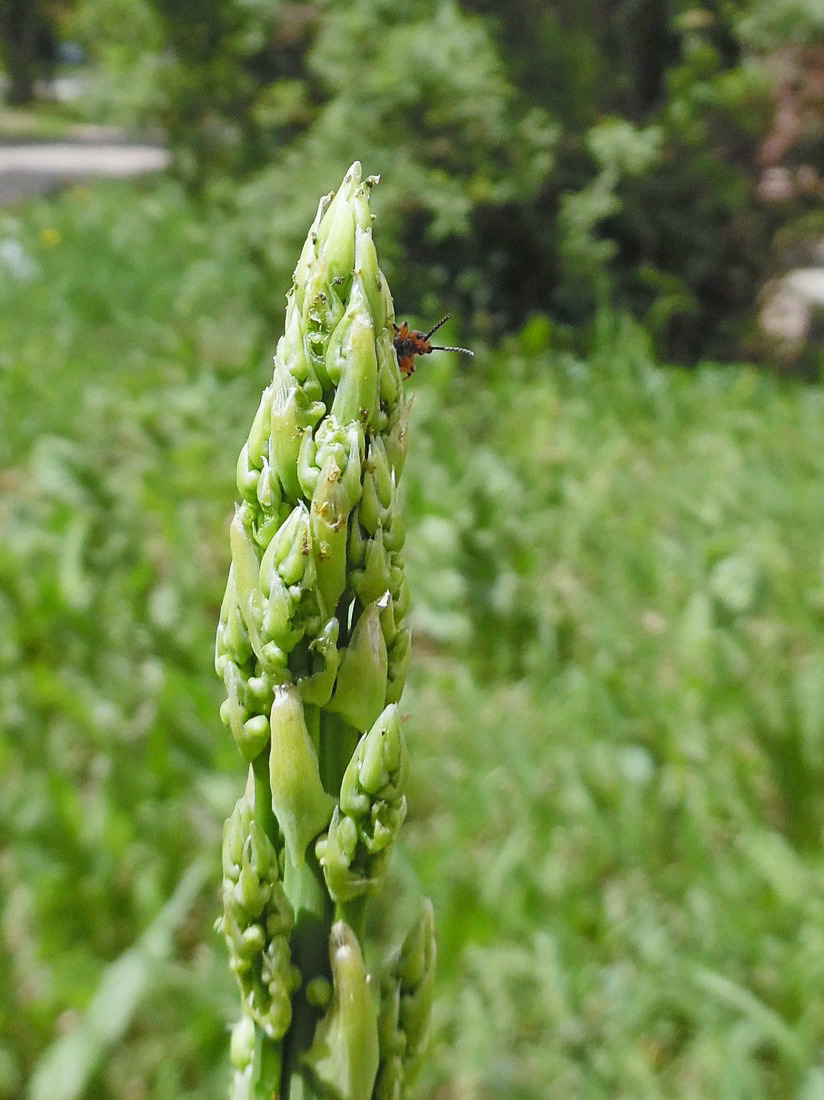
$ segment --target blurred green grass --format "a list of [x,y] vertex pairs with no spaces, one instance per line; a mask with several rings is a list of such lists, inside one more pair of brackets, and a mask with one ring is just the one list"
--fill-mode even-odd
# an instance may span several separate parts
[[52,140],[71,137],[82,124],[82,117],[73,104],[47,100],[22,107],[9,106],[5,101],[0,101],[0,135],[3,140]]
[[[441,967],[431,1056],[416,1094],[423,1098],[824,1097],[824,871],[820,790],[824,773],[824,397],[819,387],[791,384],[746,367],[657,368],[641,331],[624,318],[603,314],[589,362],[556,349],[550,325],[539,317],[494,353],[476,345],[476,360],[434,356],[416,372],[410,455],[404,480],[415,637],[412,675],[405,697],[414,776],[396,879],[415,877],[436,902]],[[242,787],[242,766],[216,715],[221,693],[212,670],[213,631],[227,564],[234,463],[265,382],[277,333],[264,330],[258,304],[289,286],[260,287],[255,267],[213,215],[207,220],[169,181],[80,189],[0,215],[0,699],[2,970],[12,978],[0,1012],[0,1096],[22,1097],[56,1037],[71,1035],[117,960],[141,939],[189,868],[211,857],[212,873],[118,1037],[100,1036],[82,1096],[156,1100],[224,1096],[235,991],[212,923],[217,911],[220,825]]]

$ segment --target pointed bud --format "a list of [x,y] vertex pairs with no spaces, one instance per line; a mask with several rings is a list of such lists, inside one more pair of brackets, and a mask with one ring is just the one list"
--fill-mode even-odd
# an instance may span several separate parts
[[327,612],[333,613],[346,586],[346,555],[348,507],[346,488],[341,484],[341,469],[330,455],[319,477],[311,503],[310,518],[318,586]]
[[[357,229],[355,239],[355,271],[361,277],[376,333],[386,329],[386,321],[385,304],[381,287],[381,279],[375,246],[372,239],[371,222],[365,232],[361,227]],[[361,190],[361,196],[366,203],[365,196]]]
[[409,410],[412,399],[407,400],[401,399],[398,406],[397,412],[384,436],[384,441],[388,460],[397,482],[402,475],[406,457],[408,429],[407,425]]
[[419,1054],[426,1040],[431,1010],[435,976],[436,951],[435,940],[434,912],[431,901],[426,897],[419,921],[412,927],[401,949],[397,967],[401,991],[400,1024],[406,1036],[407,1044],[407,1058],[410,1062]]
[[245,1011],[271,1039],[280,1039],[291,1023],[291,995],[300,983],[300,976],[291,964],[289,940],[294,922],[292,909],[281,884],[279,858],[272,843],[255,815],[255,789],[254,776],[251,769],[245,795],[238,802],[224,829],[223,860],[224,869],[223,894],[223,914],[218,924],[229,946],[231,967],[239,984]]
[[271,554],[271,561],[277,568],[279,574],[286,586],[299,585],[305,588],[310,587],[314,582],[314,565],[308,509],[302,501],[297,504],[279,530],[268,550],[267,555]]
[[395,613],[395,605],[394,600],[390,599],[386,601],[381,601],[386,605],[382,607],[380,615],[381,628],[387,645],[388,653],[397,633],[398,628]]
[[229,660],[239,666],[244,664],[253,656],[248,633],[238,607],[234,582],[234,567],[230,565],[227,580],[227,584],[221,606],[218,629],[216,637],[215,664],[217,675],[223,679],[225,665]]
[[362,426],[356,422],[343,426],[330,414],[321,423],[315,432],[307,428],[301,444],[298,466],[298,475],[302,491],[308,499],[313,496],[321,470],[331,457],[342,472],[341,483],[346,493],[347,511],[351,509],[360,497],[361,455],[364,443]]
[[[262,465],[256,487],[256,499],[265,516],[270,517],[278,512],[282,501],[282,492],[280,483],[266,457],[262,461]],[[260,526],[254,536],[259,545],[268,545],[268,537],[261,543]]]
[[365,544],[365,559],[363,569],[352,570],[350,580],[351,587],[360,601],[365,606],[375,601],[388,590],[390,583],[390,573],[388,556],[384,548],[383,530],[379,525],[376,535]]
[[395,475],[393,470],[392,475],[392,484],[391,499],[389,511],[389,518],[384,530],[384,542],[387,550],[397,554],[403,547],[405,540],[405,527],[400,508],[399,497],[395,483]]
[[403,735],[397,706],[391,705],[384,709],[368,732],[363,735],[347,768],[342,782],[340,804],[343,812],[359,818],[368,814],[374,800],[391,801],[399,799],[405,788],[408,771],[408,755]]
[[[250,920],[256,920],[260,915],[269,896],[269,892],[266,883],[262,881],[247,857],[243,862],[233,895],[233,903],[243,911],[244,916]],[[264,942],[262,930],[255,927],[255,938],[260,937],[260,948],[256,949],[261,950]]]
[[323,707],[330,699],[340,662],[340,653],[337,647],[340,623],[334,616],[325,625],[318,636],[309,644],[312,655],[312,672],[297,679],[297,686],[304,703]]
[[347,511],[351,511],[360,499],[362,491],[361,478],[362,463],[361,458],[364,444],[363,429],[359,423],[354,423],[347,427],[349,447],[344,466],[344,471],[341,481],[341,486],[345,496]]
[[369,879],[358,873],[350,870],[357,849],[358,833],[355,821],[350,817],[341,815],[339,807],[335,806],[328,832],[317,841],[315,850],[317,859],[323,870],[328,890],[334,901],[339,904],[345,903],[364,893],[372,885]]
[[375,481],[372,471],[367,466],[364,473],[362,495],[358,510],[358,520],[365,532],[372,536],[376,535],[378,529],[388,517],[388,512],[382,509],[378,500]]
[[[403,1100],[404,1095],[405,1077],[402,1054],[403,1050],[403,1034],[395,1031],[389,1032],[393,1039],[398,1036],[400,1049],[395,1049],[390,1041],[385,1041],[384,1033],[389,1030],[385,1020],[392,1020],[396,1002],[391,999],[390,993],[381,1004],[381,1017],[379,1021],[380,1045],[380,1068],[373,1095],[373,1100]],[[394,996],[397,1000],[397,989]]]
[[368,729],[383,709],[386,689],[387,661],[387,651],[380,624],[380,600],[366,607],[360,616],[342,660],[334,693],[328,707],[330,711],[340,714],[344,720],[358,730]]
[[303,865],[307,845],[328,825],[335,801],[323,788],[319,775],[317,754],[306,726],[301,698],[297,687],[280,685],[276,688],[271,713],[270,779],[273,809],[285,838],[288,856],[294,866]]
[[315,217],[307,235],[300,257],[293,273],[293,287],[289,295],[293,294],[297,309],[302,311],[306,282],[309,269],[318,257],[319,246],[318,233],[321,223],[331,204],[335,193],[331,191],[320,199]]
[[261,658],[263,643],[259,632],[264,610],[263,595],[260,587],[259,578],[260,562],[258,548],[250,535],[245,521],[250,518],[248,506],[244,504],[237,508],[230,527],[230,541],[232,557],[232,576],[237,604],[248,632],[251,645],[257,656]]
[[283,506],[282,487],[271,466],[266,463],[258,484],[259,498],[267,493],[271,494],[271,500],[277,499],[278,503],[269,514],[266,510],[268,506],[261,500],[261,506],[264,510],[259,518],[252,523],[252,533],[256,543],[263,551],[268,547],[289,512],[289,505]]
[[347,550],[348,558],[351,567],[358,568],[364,565],[368,540],[365,536],[359,520],[359,506],[354,509],[352,520],[349,525],[349,538]]
[[248,443],[245,443],[240,453],[236,468],[236,482],[240,495],[247,501],[254,504],[257,500],[257,490],[261,472],[259,468],[250,465]]
[[388,664],[386,702],[396,703],[400,700],[405,684],[408,672],[411,650],[411,633],[409,628],[405,627],[397,631],[388,652]]
[[269,640],[264,647],[269,655],[273,652],[272,647],[276,647],[282,653],[282,659],[276,662],[285,669],[288,659],[288,655],[303,636],[301,625],[294,620],[295,600],[277,571],[273,569],[269,578],[269,595],[263,619],[263,632]]
[[250,762],[254,761],[265,748],[269,740],[270,733],[269,720],[264,714],[256,714],[243,723],[241,737],[236,736],[236,742],[244,758]]
[[320,384],[326,392],[332,385],[326,366],[327,348],[331,334],[340,322],[344,313],[344,305],[339,294],[345,281],[342,276],[331,278],[326,258],[320,255],[308,272],[301,324],[304,332],[304,345]]
[[377,405],[377,367],[374,326],[360,276],[355,276],[348,308],[343,318],[331,336],[327,353],[327,366],[330,378],[337,386],[331,412],[343,425],[357,420],[367,425],[372,421]]
[[238,1069],[244,1069],[252,1060],[255,1039],[254,1024],[250,1017],[243,1015],[233,1028],[231,1037],[230,1052],[231,1064]]
[[227,697],[221,705],[220,710],[220,717],[223,722],[230,730],[239,747],[244,740],[243,731],[243,724],[247,717],[247,713],[239,698],[239,691],[242,686],[242,681],[236,665],[231,662],[225,662],[223,668],[223,677],[227,692]]
[[262,955],[260,981],[269,1002],[265,1014],[258,1020],[269,1039],[280,1039],[287,1033],[292,1017],[291,996],[301,983],[300,973],[292,966],[289,940],[282,936],[276,936],[269,941]]
[[345,292],[354,267],[354,249],[355,225],[353,203],[353,196],[361,181],[361,165],[355,161],[346,174],[338,191],[323,218],[318,230],[319,255],[327,264],[330,282],[338,278],[343,280],[342,291]]
[[[376,355],[378,364],[379,386],[379,394],[381,403],[385,408],[393,410],[393,416],[397,415],[395,411],[401,393],[402,379],[394,349],[392,328],[385,325],[381,331],[379,327],[376,339]],[[382,431],[388,427],[389,421],[387,422]]]
[[301,496],[297,475],[297,465],[303,431],[308,427],[313,427],[326,410],[321,401],[310,401],[308,396],[292,376],[282,361],[276,355],[273,382],[271,429],[271,442],[272,460],[286,496],[296,502]]
[[248,830],[250,814],[249,815],[247,798],[244,794],[236,803],[232,813],[224,824],[223,831],[222,857],[223,861],[223,876],[233,882],[237,882],[243,857],[243,849]]
[[303,391],[310,402],[316,402],[322,400],[322,386],[314,365],[307,354],[302,330],[301,315],[294,301],[294,296],[290,295],[287,307],[285,331],[277,345],[276,362],[279,357]]
[[394,564],[397,568],[399,573],[397,584],[393,586],[394,612],[396,622],[399,624],[403,622],[407,615],[409,610],[409,588],[403,573],[403,560],[400,555],[395,556]]
[[250,465],[259,469],[261,465],[263,456],[267,453],[271,422],[272,394],[272,385],[270,384],[263,391],[259,405],[248,436],[247,447],[248,460]]
[[383,440],[379,437],[373,437],[364,466],[363,489],[359,511],[360,522],[369,533],[374,535],[379,525],[388,525],[391,520],[390,508],[393,494],[393,480]]
[[406,802],[403,792],[407,779],[408,759],[397,708],[391,705],[385,709],[369,731],[360,740],[343,777],[339,806],[333,815],[328,834],[316,843],[316,853],[323,869],[330,894],[337,903],[344,903],[367,892],[374,892],[381,884],[389,858],[391,845],[406,815]]
[[394,487],[394,482],[384,442],[379,435],[372,439],[369,450],[368,464],[374,477],[377,496],[380,506],[385,509],[390,508]]
[[356,233],[356,238],[358,232],[362,233],[367,232],[371,234],[373,217],[370,207],[370,198],[372,187],[381,181],[379,176],[370,176],[356,187],[353,193],[353,205]]
[[298,457],[297,476],[302,491],[305,497],[311,498],[315,488],[320,471],[317,461],[317,445],[312,428],[307,428],[302,437]]
[[311,1076],[320,1087],[341,1100],[370,1100],[378,1069],[379,1055],[377,1025],[366,972],[357,938],[351,928],[341,920],[332,926],[330,938],[330,957],[333,979],[333,998],[328,1012],[318,1023],[312,1047],[303,1058]]

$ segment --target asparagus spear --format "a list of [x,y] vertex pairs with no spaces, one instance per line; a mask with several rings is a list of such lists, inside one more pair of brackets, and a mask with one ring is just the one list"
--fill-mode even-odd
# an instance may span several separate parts
[[249,782],[224,830],[223,930],[240,989],[242,1014],[232,1038],[233,1100],[334,1098],[348,1100],[403,1094],[406,1072],[417,1057],[426,1028],[434,961],[431,913],[409,933],[399,958],[414,958],[413,975],[394,959],[378,991],[364,964],[364,906],[383,881],[391,848],[406,813],[407,752],[398,711],[409,659],[408,598],[402,552],[405,538],[397,491],[405,454],[408,405],[393,344],[394,309],[373,243],[370,196],[376,177],[362,178],[360,164],[352,164],[337,192],[322,199],[295,270],[271,384],[266,388],[237,465],[238,503],[230,530],[232,560],[217,633],[216,668],[227,690],[220,714],[249,765]]

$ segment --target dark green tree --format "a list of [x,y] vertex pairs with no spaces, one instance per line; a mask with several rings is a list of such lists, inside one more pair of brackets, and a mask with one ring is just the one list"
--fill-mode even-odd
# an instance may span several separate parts
[[[803,195],[779,207],[766,201],[760,184],[765,165],[764,145],[782,92],[772,81],[769,59],[786,44],[796,51],[822,34],[816,0],[708,0],[701,7],[683,0],[516,0],[504,6],[488,0],[363,0],[284,3],[267,0],[134,0],[156,18],[163,40],[145,113],[168,133],[182,177],[238,214],[240,230],[271,286],[286,274],[300,227],[311,215],[309,196],[340,174],[356,155],[385,166],[380,199],[386,268],[400,301],[418,310],[421,322],[447,309],[472,320],[474,331],[496,337],[536,312],[549,314],[566,337],[586,345],[591,321],[601,304],[641,318],[663,354],[685,361],[750,352],[747,338],[759,290],[775,270],[776,232],[805,212]],[[810,165],[821,142],[807,124],[802,142],[786,152]],[[89,10],[118,0],[80,0]]]
[[190,185],[197,186],[217,172],[244,173],[270,155],[273,147],[286,143],[298,132],[305,117],[309,91],[304,57],[321,13],[322,4],[229,0],[146,0],[164,32],[169,60],[164,69],[164,97],[154,109],[154,120],[162,124],[178,154],[178,165]]
[[0,0],[0,42],[7,80],[5,92],[6,102],[12,106],[22,106],[34,99],[37,80],[51,77],[56,61],[57,46],[56,31],[56,10],[47,0]]

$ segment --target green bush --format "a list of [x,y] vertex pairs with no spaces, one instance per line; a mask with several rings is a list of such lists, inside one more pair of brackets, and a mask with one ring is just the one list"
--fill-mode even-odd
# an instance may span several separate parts
[[[273,286],[283,282],[301,225],[311,216],[310,201],[357,156],[383,169],[381,202],[387,271],[400,301],[427,318],[451,308],[491,337],[517,329],[533,311],[548,313],[586,344],[597,305],[629,311],[646,325],[661,353],[690,364],[705,354],[734,356],[750,345],[757,292],[775,268],[774,232],[807,211],[811,200],[799,194],[783,205],[766,202],[759,187],[765,142],[775,111],[775,54],[800,40],[796,18],[813,39],[820,22],[813,0],[778,9],[762,0],[702,9],[685,4],[521,1],[507,5],[451,0],[418,0],[401,6],[377,0],[356,0],[345,5],[142,0],[122,22],[144,49],[117,55],[116,0],[82,0],[90,44],[131,77],[126,86],[145,89],[145,117],[163,125],[174,147],[178,170],[190,186],[238,213],[241,237]],[[786,157],[815,165],[819,139],[809,125]],[[111,16],[99,41],[90,36],[98,7]]]
[[[231,470],[214,460],[214,448],[232,450],[240,437],[246,381],[235,387],[260,334],[245,304],[249,272],[225,255],[234,272],[234,296],[225,295],[214,237],[172,187],[145,192],[116,186],[94,194],[79,188],[55,203],[28,207],[23,220],[0,214],[0,237],[27,262],[2,268],[0,407],[3,421],[0,574],[0,757],[4,780],[0,832],[14,843],[2,855],[3,960],[11,979],[0,1016],[0,1095],[18,1098],[59,1017],[71,1032],[112,962],[136,941],[205,846],[219,851],[222,818],[233,798],[234,752],[213,730],[217,693],[211,652],[225,564],[219,552],[225,517],[220,501],[231,498]],[[161,1088],[181,1088],[219,1058],[234,992],[211,948],[220,867],[212,859],[208,894],[179,920],[173,947],[179,964],[151,983],[129,1042],[118,1044],[105,1068],[103,1039],[96,1034],[87,1095],[124,1096],[136,1076]],[[179,1037],[175,1063],[158,1046],[159,1027]],[[123,987],[107,1015],[114,1018],[129,990]],[[239,418],[230,418],[234,393]]]

